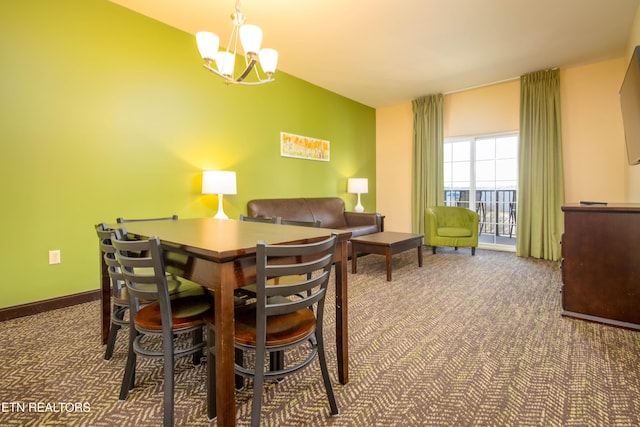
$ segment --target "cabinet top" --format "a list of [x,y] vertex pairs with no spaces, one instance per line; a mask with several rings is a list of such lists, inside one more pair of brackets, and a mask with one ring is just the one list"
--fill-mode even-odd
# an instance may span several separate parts
[[562,211],[567,212],[630,212],[640,212],[640,203],[609,203],[605,205],[603,204],[592,204],[570,203],[562,206]]

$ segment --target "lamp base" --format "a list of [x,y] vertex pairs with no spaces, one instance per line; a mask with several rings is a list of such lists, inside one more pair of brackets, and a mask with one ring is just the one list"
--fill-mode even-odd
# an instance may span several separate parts
[[223,209],[223,196],[222,194],[218,194],[218,210],[215,216],[214,215],[214,219],[229,219],[227,215],[225,213]]
[[223,211],[219,210],[214,217],[214,219],[229,219],[229,218]]
[[364,208],[362,204],[361,203],[360,197],[360,193],[358,193],[357,205],[354,207],[354,211],[359,213],[364,212]]

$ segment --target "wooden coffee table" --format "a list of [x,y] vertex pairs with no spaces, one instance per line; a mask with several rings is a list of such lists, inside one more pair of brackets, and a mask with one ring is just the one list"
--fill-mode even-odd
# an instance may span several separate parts
[[386,255],[386,265],[387,281],[392,281],[392,268],[391,259],[392,255],[400,253],[410,249],[417,248],[418,254],[418,264],[421,268],[423,264],[422,245],[423,234],[416,234],[396,232],[380,232],[350,239],[352,246],[352,274],[357,273],[357,258],[356,254],[359,252],[371,254]]

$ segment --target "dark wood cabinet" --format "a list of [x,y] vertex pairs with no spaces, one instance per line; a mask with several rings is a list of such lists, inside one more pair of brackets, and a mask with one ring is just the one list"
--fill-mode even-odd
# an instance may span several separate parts
[[562,297],[562,315],[640,330],[640,204],[584,205],[575,204],[563,206],[565,228],[562,240],[562,278],[563,282]]

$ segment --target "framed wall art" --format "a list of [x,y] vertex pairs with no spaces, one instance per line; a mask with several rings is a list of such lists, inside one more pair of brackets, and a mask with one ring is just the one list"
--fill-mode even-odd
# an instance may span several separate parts
[[280,137],[280,146],[281,156],[295,158],[330,162],[330,141],[292,134],[291,133],[281,132]]

